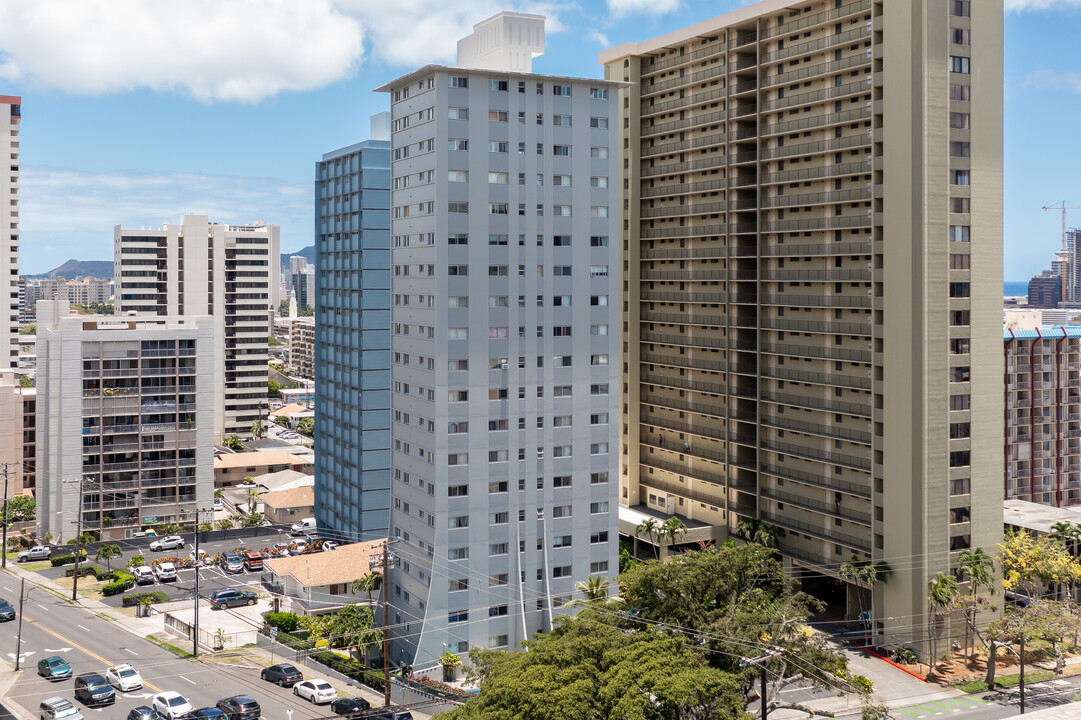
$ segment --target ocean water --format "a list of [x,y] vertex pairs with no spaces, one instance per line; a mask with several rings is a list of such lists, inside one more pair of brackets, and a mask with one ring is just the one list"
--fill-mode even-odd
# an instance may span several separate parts
[[1004,296],[1010,297],[1013,296],[1026,296],[1027,294],[1028,281],[1004,281]]

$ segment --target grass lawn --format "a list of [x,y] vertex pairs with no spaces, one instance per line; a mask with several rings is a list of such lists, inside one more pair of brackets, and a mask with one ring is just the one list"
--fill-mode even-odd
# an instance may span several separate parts
[[19,565],[19,567],[30,572],[38,572],[52,567],[50,561],[41,561],[43,562],[24,563]]
[[[969,694],[985,692],[989,689],[985,682],[981,680],[958,683],[953,686]],[[996,674],[996,688],[1008,688],[1018,686],[1020,682],[1020,673],[1008,675]],[[1025,683],[1033,683],[1046,681],[1056,678],[1053,671],[1036,671],[1026,672]]]

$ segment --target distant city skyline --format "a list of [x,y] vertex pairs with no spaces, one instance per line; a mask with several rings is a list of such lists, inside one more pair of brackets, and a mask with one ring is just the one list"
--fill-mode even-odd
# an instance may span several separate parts
[[[366,136],[369,115],[387,109],[387,100],[372,89],[418,64],[453,61],[454,39],[467,34],[471,25],[504,8],[547,15],[548,47],[536,65],[538,72],[600,78],[597,51],[646,35],[658,35],[751,3],[737,0],[613,0],[572,3],[548,0],[510,5],[474,0],[448,5],[430,0],[405,8],[367,6],[355,0],[314,0],[308,4],[194,1],[195,13],[153,3],[133,9],[126,3],[50,1],[0,6],[0,93],[23,97],[20,186],[21,232],[20,272],[31,274],[47,271],[70,258],[108,260],[114,225],[157,227],[192,212],[239,224],[261,220],[282,226],[282,250],[292,253],[313,243],[312,168],[326,148],[344,146]],[[1048,267],[1061,240],[1060,214],[1039,209],[1065,200],[1081,202],[1081,188],[1071,182],[1081,154],[1072,138],[1072,119],[1081,114],[1081,77],[1072,54],[1075,32],[1081,25],[1079,0],[1006,0],[1005,75],[1005,280],[1022,281]],[[209,34],[212,39],[184,53],[159,52],[180,37]],[[1068,215],[1068,224],[1081,227],[1080,211]],[[415,30],[405,35],[394,30],[402,22]]]

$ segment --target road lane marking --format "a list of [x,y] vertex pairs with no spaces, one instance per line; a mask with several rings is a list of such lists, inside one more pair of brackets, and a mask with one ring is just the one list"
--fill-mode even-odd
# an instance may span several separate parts
[[35,603],[35,606],[44,611],[49,612],[48,608],[38,603]]
[[[23,617],[26,622],[34,625],[58,639],[64,642],[69,642],[74,648],[79,650],[109,667],[117,664],[81,646],[73,641],[30,618],[24,615]],[[144,685],[152,689],[157,692],[162,692],[161,689],[148,682],[144,681]]]
[[182,679],[191,684],[196,685],[197,683],[189,679],[182,675],[178,675],[179,678]]
[[129,653],[133,655],[138,656],[138,653],[134,651],[129,648],[124,647],[122,649]]
[[84,631],[89,633],[91,631],[90,630],[81,625],[79,625],[77,624],[76,626]]

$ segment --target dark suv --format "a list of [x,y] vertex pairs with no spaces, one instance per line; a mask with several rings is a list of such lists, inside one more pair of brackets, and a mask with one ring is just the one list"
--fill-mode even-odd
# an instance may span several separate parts
[[220,609],[245,605],[255,605],[257,601],[257,596],[254,592],[238,590],[231,588],[227,588],[216,591],[210,596],[210,600],[213,606]]
[[291,687],[297,683],[304,679],[302,673],[292,665],[283,663],[266,668],[261,671],[261,679],[266,681],[273,682],[283,687]]
[[88,706],[115,703],[115,692],[104,676],[98,673],[85,673],[76,677],[74,694],[76,698]]
[[259,704],[252,697],[245,695],[238,695],[223,699],[218,701],[216,705],[230,720],[256,720],[260,717],[261,711]]

